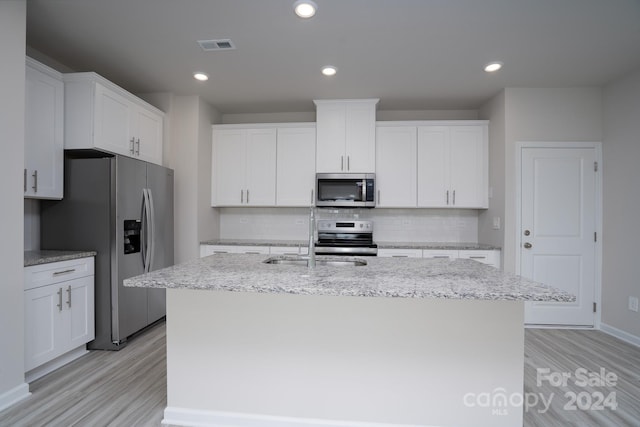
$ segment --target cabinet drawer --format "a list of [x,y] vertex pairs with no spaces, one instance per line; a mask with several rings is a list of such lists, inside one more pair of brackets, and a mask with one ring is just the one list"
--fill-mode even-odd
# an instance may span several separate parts
[[479,262],[497,267],[499,267],[499,255],[498,251],[492,250],[460,250],[459,253],[459,258],[472,259]]
[[24,269],[24,289],[26,290],[57,283],[82,277],[94,275],[94,257],[87,257],[78,259],[49,263],[26,267]]
[[423,252],[423,258],[435,258],[454,259],[459,257],[459,250],[449,250],[445,249],[441,250],[437,249],[424,249]]
[[422,258],[422,249],[389,249],[379,248],[378,251],[378,256],[381,257],[417,258]]
[[299,255],[300,253],[300,247],[298,246],[274,246],[270,247],[270,254],[275,255]]
[[245,246],[239,245],[201,245],[200,254],[201,257],[217,254],[233,253],[238,254],[262,254],[269,255],[269,246],[253,246],[249,245]]

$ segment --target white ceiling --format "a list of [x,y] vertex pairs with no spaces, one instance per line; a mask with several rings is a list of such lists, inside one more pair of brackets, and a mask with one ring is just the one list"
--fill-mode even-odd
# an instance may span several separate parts
[[[311,20],[302,20],[293,14],[293,0],[27,0],[27,44],[76,71],[94,71],[133,92],[171,92],[181,95],[197,94],[224,113],[315,111],[312,99],[380,97],[380,110],[474,109],[505,87],[553,87],[600,86],[640,67],[640,0],[317,0],[318,12]],[[237,51],[203,52],[195,40],[229,38],[237,45]],[[492,76],[483,71],[484,64],[492,60],[504,61],[505,68]],[[320,67],[327,64],[338,66],[338,74],[330,79],[320,75]],[[193,71],[205,71],[212,77],[205,84],[193,80]]]

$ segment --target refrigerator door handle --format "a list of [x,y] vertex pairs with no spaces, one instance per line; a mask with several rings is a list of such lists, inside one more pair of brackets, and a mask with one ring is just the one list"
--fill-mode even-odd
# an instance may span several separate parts
[[148,191],[147,189],[143,189],[143,198],[141,218],[142,223],[141,226],[141,250],[143,265],[143,272],[145,273],[149,272],[150,256],[150,234],[149,230],[150,224],[150,213]]
[[152,261],[154,256],[156,239],[155,238],[156,229],[155,222],[155,211],[151,189],[147,189],[147,194],[149,217],[150,221],[148,226],[149,228],[148,233],[150,245],[149,243],[150,250],[148,252],[147,272],[150,272],[152,267]]
[[140,242],[141,252],[143,267],[143,272],[146,272],[146,254],[147,250],[146,245],[147,234],[146,229],[146,189],[142,189],[143,193],[141,209],[141,231]]

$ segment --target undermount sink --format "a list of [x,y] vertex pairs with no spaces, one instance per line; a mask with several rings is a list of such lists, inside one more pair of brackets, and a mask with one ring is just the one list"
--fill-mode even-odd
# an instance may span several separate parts
[[[367,266],[367,261],[359,258],[345,257],[326,257],[316,256],[316,266]],[[309,257],[283,256],[274,256],[263,261],[263,263],[267,264],[307,266],[308,266]]]

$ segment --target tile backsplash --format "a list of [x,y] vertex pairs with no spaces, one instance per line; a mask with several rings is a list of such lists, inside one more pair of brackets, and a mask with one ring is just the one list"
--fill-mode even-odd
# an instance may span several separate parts
[[[478,214],[477,210],[446,209],[323,209],[317,208],[317,218],[368,219],[374,221],[374,241],[379,242],[478,242]],[[220,239],[246,239],[305,240],[308,236],[308,226],[309,208],[220,208]]]

